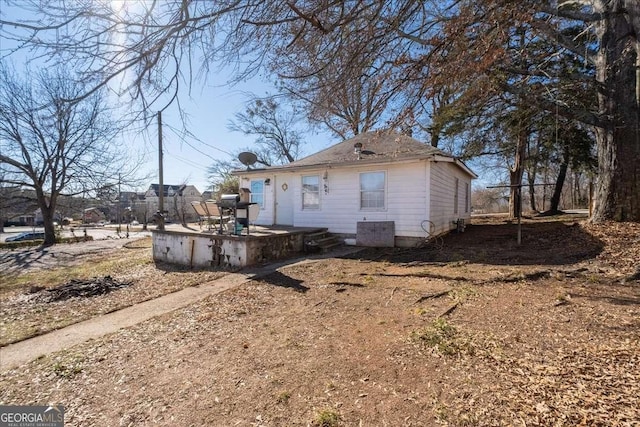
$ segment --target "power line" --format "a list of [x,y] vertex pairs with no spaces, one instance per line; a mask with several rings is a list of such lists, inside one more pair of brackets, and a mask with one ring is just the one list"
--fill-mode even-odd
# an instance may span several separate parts
[[206,172],[209,167],[198,163],[186,158],[169,153],[170,157],[182,162],[188,165],[202,170]]
[[181,138],[184,143],[193,149],[206,156],[214,160],[219,160],[204,152],[197,148],[186,139],[182,139],[185,135],[186,136],[193,139],[205,146],[213,149],[223,153],[232,157],[235,157],[235,155],[229,152],[219,148],[211,144],[207,143],[203,141],[197,137],[192,133],[186,130],[180,130],[170,125],[165,125],[165,127],[169,128],[175,135]]

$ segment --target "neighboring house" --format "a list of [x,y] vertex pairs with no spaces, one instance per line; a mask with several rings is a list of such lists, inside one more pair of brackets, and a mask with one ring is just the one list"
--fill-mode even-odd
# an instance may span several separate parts
[[106,219],[105,214],[99,209],[95,207],[92,207],[84,209],[83,214],[83,223],[97,223]]
[[387,131],[379,131],[362,134],[302,159],[285,165],[258,169],[235,171],[240,180],[240,187],[251,189],[251,201],[260,203],[261,209],[256,225],[283,225],[307,227],[326,227],[329,231],[347,238],[357,238],[381,226],[388,231],[391,226],[392,245],[402,246],[413,245],[431,235],[441,234],[457,227],[458,220],[470,219],[471,195],[471,180],[478,177],[464,163],[438,149],[405,135]]
[[[200,191],[194,185],[164,185],[164,209],[167,216],[165,220],[170,221],[181,222],[183,218],[187,221],[198,221],[198,216],[191,206],[191,201],[196,201],[200,202],[202,198]],[[160,186],[157,184],[151,184],[144,196],[144,200],[148,210],[152,215],[159,210],[159,204]]]
[[138,193],[130,191],[123,191],[118,193],[118,197],[109,210],[111,222],[120,223],[128,223],[137,218],[134,218],[133,209],[138,199]]
[[0,219],[1,225],[8,226],[12,225],[19,226],[33,226],[36,222],[36,213],[38,205],[34,190],[22,188],[18,186],[0,186]]

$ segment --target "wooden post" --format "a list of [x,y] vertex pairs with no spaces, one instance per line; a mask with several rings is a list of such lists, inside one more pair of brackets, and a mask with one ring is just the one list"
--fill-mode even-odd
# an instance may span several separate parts
[[163,160],[162,137],[162,123],[161,110],[158,113],[158,143],[159,165],[159,207],[158,230],[165,230],[164,217],[164,196],[163,173]]
[[517,195],[519,206],[517,207],[518,211],[517,216],[518,221],[517,232],[517,245],[519,246],[521,245],[522,235],[521,228],[522,206],[522,200],[521,196],[522,190],[522,185],[521,185],[517,187]]
[[593,201],[594,185],[592,179],[589,183],[589,218],[591,218],[593,211],[593,205],[594,199]]

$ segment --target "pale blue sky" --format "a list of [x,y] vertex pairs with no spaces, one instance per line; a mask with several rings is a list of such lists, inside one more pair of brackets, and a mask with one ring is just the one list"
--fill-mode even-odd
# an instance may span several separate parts
[[[180,134],[183,124],[175,107],[163,112],[164,184],[180,184],[186,182],[194,185],[202,192],[211,185],[206,178],[206,170],[216,158],[226,160],[232,157],[225,153],[232,153],[241,148],[251,147],[255,138],[227,130],[227,125],[236,113],[244,110],[249,92],[262,96],[271,89],[270,85],[262,82],[258,79],[232,87],[225,85],[226,77],[215,75],[209,77],[207,82],[195,82],[191,97],[184,93],[181,101],[183,109],[189,116],[188,130],[199,140],[188,138],[183,139]],[[154,174],[154,182],[158,182],[157,128],[152,127],[148,133],[146,142],[140,138],[135,139],[134,144],[145,144],[147,159],[144,170]],[[302,155],[311,154],[339,141],[327,133],[321,135],[310,131],[304,133],[305,141]],[[305,129],[305,124],[301,122],[301,129]]]
[[[163,113],[164,169],[164,183],[175,185],[185,183],[195,185],[201,192],[210,189],[210,183],[207,179],[207,168],[217,159],[227,160],[231,159],[230,153],[252,146],[255,137],[228,131],[227,125],[237,112],[243,111],[250,94],[263,96],[268,92],[274,95],[275,91],[272,86],[259,77],[232,87],[226,84],[230,79],[230,75],[219,72],[213,69],[206,79],[194,80],[190,94],[184,89],[180,99],[183,110],[189,117],[187,128],[197,139],[181,136],[180,131],[184,125],[176,107],[171,107]],[[145,152],[145,162],[141,169],[141,174],[151,176],[149,180],[136,190],[145,190],[150,184],[158,182],[158,160],[157,127],[154,123],[144,134],[127,134],[123,138],[132,151]],[[320,132],[307,131],[302,132],[305,142],[300,156],[306,156],[340,141],[328,132]],[[18,19],[19,10],[14,13],[7,8],[4,0],[0,0],[0,11],[5,19]],[[10,57],[17,67],[27,59],[22,52]],[[0,51],[8,49],[7,42],[0,39]],[[302,122],[299,130],[309,129]],[[113,176],[117,179],[117,173]]]
[[[227,128],[228,121],[233,119],[235,113],[243,111],[250,94],[264,96],[267,92],[275,94],[273,87],[258,77],[232,87],[227,84],[231,76],[213,68],[207,79],[194,79],[190,94],[181,81],[182,92],[180,98],[182,109],[189,117],[187,129],[198,139],[184,138],[180,132],[184,126],[176,107],[171,107],[163,113],[164,171],[164,183],[178,185],[184,183],[195,185],[201,192],[210,188],[206,170],[216,159],[228,160],[232,157],[226,153],[233,153],[242,148],[251,147],[255,138],[236,132],[230,132]],[[152,183],[158,183],[158,159],[157,126],[153,125],[143,134],[130,132],[122,137],[133,152],[145,152],[145,162],[141,169],[142,174],[151,176],[150,180],[137,190],[145,190]],[[310,131],[303,133],[306,142],[302,150],[302,155],[307,155],[324,148],[338,141],[327,132],[320,135]],[[23,12],[19,8],[9,7],[5,0],[0,0],[0,12],[5,20],[19,20]],[[27,52],[19,51],[8,57],[18,69],[29,59]],[[0,53],[4,54],[15,44],[0,38]],[[31,69],[37,68],[37,63],[31,63]],[[306,129],[305,124],[301,122],[301,129]]]

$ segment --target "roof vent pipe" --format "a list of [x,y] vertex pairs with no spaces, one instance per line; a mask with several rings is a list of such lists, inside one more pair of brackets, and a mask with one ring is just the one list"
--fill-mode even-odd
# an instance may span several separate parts
[[358,154],[357,155],[358,160],[362,159],[361,158],[361,155],[363,144],[359,142],[358,142],[354,144],[354,153]]

